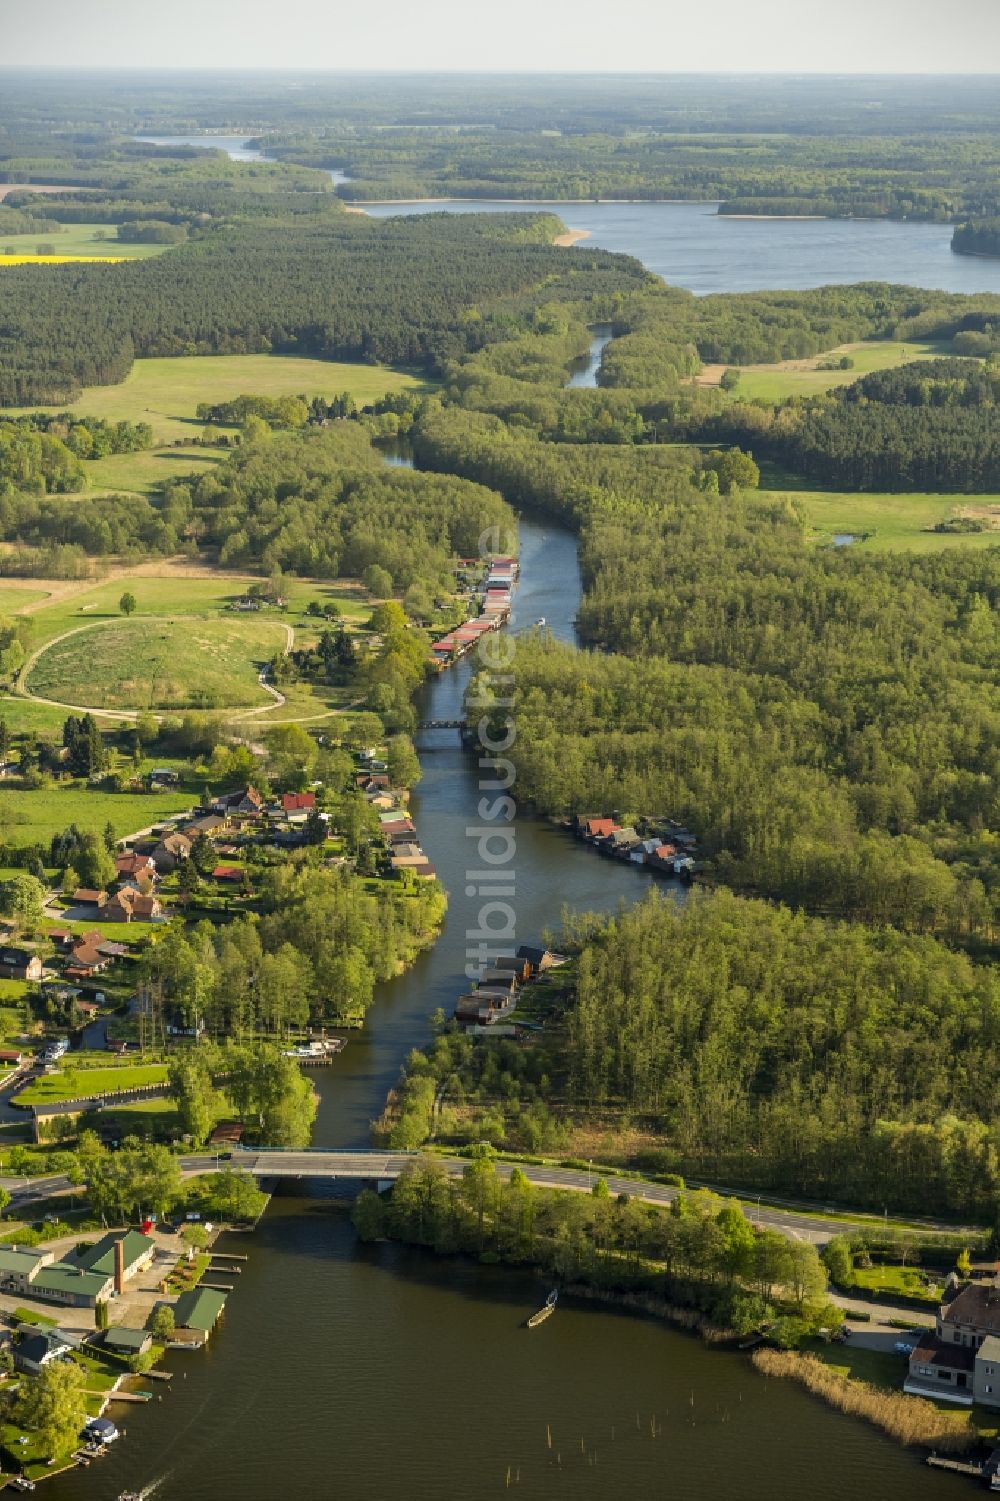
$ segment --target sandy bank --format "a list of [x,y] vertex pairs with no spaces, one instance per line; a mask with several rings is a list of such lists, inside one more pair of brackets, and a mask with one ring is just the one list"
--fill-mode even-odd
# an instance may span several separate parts
[[558,236],[554,239],[553,244],[560,247],[570,247],[591,236],[592,231],[587,229],[569,228],[567,232]]

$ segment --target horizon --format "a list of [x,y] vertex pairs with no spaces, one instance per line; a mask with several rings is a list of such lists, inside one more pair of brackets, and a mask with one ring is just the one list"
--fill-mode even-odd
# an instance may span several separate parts
[[[169,10],[135,6],[131,0],[51,0],[42,13],[12,6],[3,26],[6,66],[73,71],[120,70],[340,73],[615,76],[993,77],[997,67],[983,62],[1000,55],[1000,9],[985,0],[954,0],[946,18],[935,0],[842,0],[836,12],[814,0],[761,0],[751,9],[740,0],[717,0],[709,14],[663,6],[660,0],[622,0],[611,25],[601,0],[508,0],[494,25],[462,0],[427,0],[418,11],[403,0],[384,0],[376,15],[330,0],[287,0],[278,19],[263,0],[175,0]],[[329,55],[329,66],[317,68],[316,57]],[[487,50],[491,67],[478,65]]]

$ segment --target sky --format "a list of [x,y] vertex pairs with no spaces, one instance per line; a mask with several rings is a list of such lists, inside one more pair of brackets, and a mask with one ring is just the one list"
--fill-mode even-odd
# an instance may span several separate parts
[[80,67],[450,71],[964,73],[1000,71],[1000,0],[701,0],[279,0],[40,0],[0,0],[0,65]]

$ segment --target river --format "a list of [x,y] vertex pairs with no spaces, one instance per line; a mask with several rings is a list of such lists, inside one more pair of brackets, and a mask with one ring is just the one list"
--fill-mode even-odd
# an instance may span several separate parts
[[[563,1298],[555,1317],[530,1336],[521,1325],[547,1288],[526,1271],[446,1259],[403,1247],[359,1245],[334,1190],[282,1191],[253,1236],[233,1239],[250,1258],[212,1342],[203,1353],[169,1352],[172,1388],[145,1408],[117,1410],[129,1434],[100,1464],[46,1483],[50,1501],[108,1501],[128,1486],[165,1501],[272,1501],[275,1494],[315,1501],[337,1493],[345,1501],[435,1501],[454,1496],[479,1501],[515,1485],[527,1501],[549,1497],[556,1486],[572,1497],[625,1501],[642,1494],[692,1499],[734,1493],[748,1501],[804,1496],[823,1501],[870,1494],[889,1501],[927,1501],[968,1485],[934,1473],[869,1427],[838,1415],[794,1387],[758,1378],[744,1356],[718,1352],[658,1322]],[[331,1068],[316,1072],[320,1101],[315,1144],[362,1145],[408,1050],[427,1043],[434,1009],[450,1007],[463,985],[466,937],[480,903],[466,892],[466,870],[480,865],[465,829],[476,820],[477,770],[452,731],[431,731],[418,738],[423,777],[411,805],[422,843],[451,897],[440,939],[403,977],[380,987],[365,1026]],[[563,907],[609,911],[644,894],[653,879],[636,867],[605,861],[540,820],[516,819],[515,906],[518,941],[535,941],[559,924]],[[510,629],[527,630],[540,615],[560,639],[573,640],[581,584],[573,536],[549,520],[525,515],[521,521],[522,574]],[[417,704],[422,719],[457,718],[472,667],[468,659],[428,683]],[[600,334],[578,379],[591,385],[600,356]]]

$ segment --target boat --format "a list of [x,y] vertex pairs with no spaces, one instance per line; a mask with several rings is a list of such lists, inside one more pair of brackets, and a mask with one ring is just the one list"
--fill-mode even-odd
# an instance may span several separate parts
[[534,623],[536,627],[545,627],[546,623],[546,618],[543,616],[537,619]]
[[36,1483],[26,1476],[22,1475],[15,1475],[10,1482],[11,1486],[21,1492],[33,1492],[36,1488]]
[[549,1294],[542,1308],[540,1309],[527,1320],[527,1328],[534,1328],[546,1320],[553,1312],[557,1303],[558,1291],[553,1289]]

